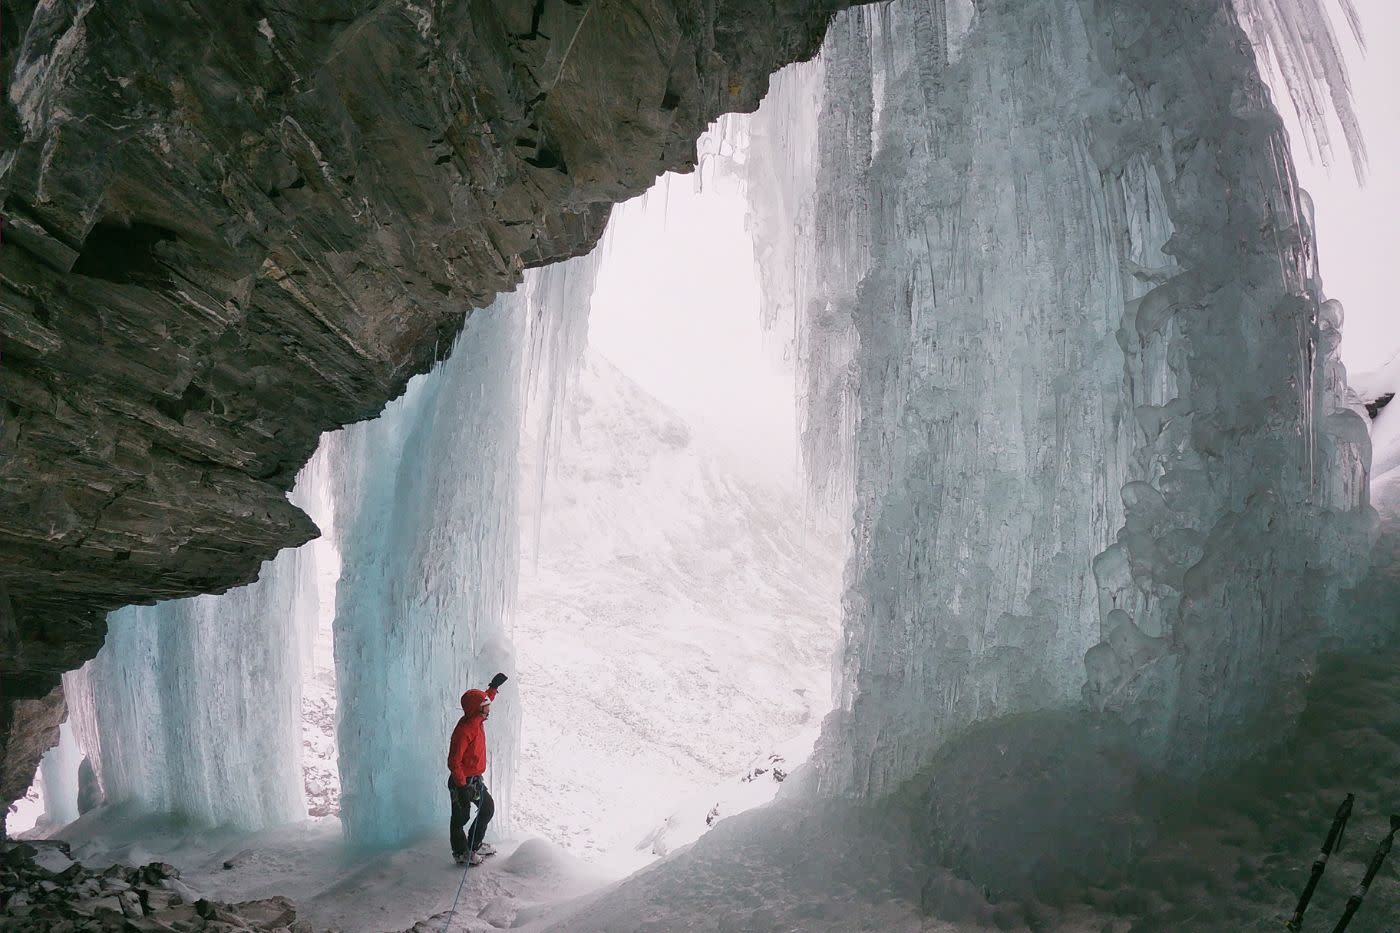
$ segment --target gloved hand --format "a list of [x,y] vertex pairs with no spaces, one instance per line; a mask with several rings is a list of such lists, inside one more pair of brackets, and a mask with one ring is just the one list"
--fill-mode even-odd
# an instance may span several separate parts
[[497,689],[505,683],[508,679],[507,675],[498,672],[492,679],[489,684],[489,688],[493,689]]

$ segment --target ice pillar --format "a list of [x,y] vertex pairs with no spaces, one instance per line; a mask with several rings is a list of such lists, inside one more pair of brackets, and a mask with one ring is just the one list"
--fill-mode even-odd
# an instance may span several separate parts
[[45,821],[50,828],[60,827],[78,818],[78,771],[82,755],[75,738],[73,728],[66,720],[60,727],[59,743],[41,758],[40,775],[42,781],[45,810]]
[[[301,767],[301,668],[315,624],[315,568],[310,548],[286,550],[264,565],[258,582],[222,594],[126,608],[110,615],[107,641],[92,663],[64,678],[81,745],[95,764],[108,801],[133,803],[151,811],[176,814],[201,822],[254,829],[305,817]],[[306,489],[303,484],[291,499],[306,508]],[[301,483],[316,472],[315,460],[302,474]]]
[[[468,687],[482,688],[497,670],[514,673],[510,633],[519,561],[518,503],[519,457],[526,386],[535,385],[543,397],[547,425],[584,340],[597,258],[586,257],[529,274],[521,289],[472,314],[446,362],[419,379],[375,421],[349,427],[330,438],[338,541],[342,562],[335,623],[335,656],[340,697],[338,735],[343,823],[349,840],[359,845],[388,845],[445,827],[448,813],[446,753],[449,735],[461,712],[458,698]],[[487,727],[489,756],[487,776],[502,827],[510,820],[511,777],[519,744],[518,684],[511,684],[499,697]]]
[[1231,5],[1223,0],[1014,3],[936,2],[850,11],[837,18],[824,49],[808,207],[814,251],[797,258],[798,331],[852,327],[838,354],[798,354],[809,386],[838,385],[857,401],[853,418],[820,390],[807,394],[829,437],[852,436],[855,544],[846,601],[843,703],[823,736],[822,783],[831,791],[880,794],[913,775],[948,738],[976,722],[1041,708],[1088,707],[1127,723],[1147,755],[1186,772],[1248,755],[1268,731],[1255,728],[1267,713],[1292,708],[1325,620],[1365,542],[1364,442],[1345,407],[1305,216],[1283,133]]

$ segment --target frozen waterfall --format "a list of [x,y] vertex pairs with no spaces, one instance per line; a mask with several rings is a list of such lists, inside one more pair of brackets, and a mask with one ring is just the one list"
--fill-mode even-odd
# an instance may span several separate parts
[[[497,669],[514,674],[510,627],[519,562],[518,472],[525,393],[532,388],[543,396],[548,425],[583,343],[597,260],[596,254],[529,274],[520,290],[471,315],[449,358],[432,373],[416,379],[379,419],[345,429],[327,442],[335,476],[336,530],[342,563],[335,627],[335,652],[340,699],[338,737],[343,826],[355,844],[392,844],[446,823],[445,741],[460,713],[458,698],[467,687],[483,687]],[[496,802],[498,826],[509,826],[513,765],[519,747],[520,705],[513,687],[506,687],[492,708],[487,781]],[[541,449],[551,445],[545,430]]]
[[71,725],[65,721],[60,727],[59,743],[44,755],[40,765],[39,775],[43,785],[44,819],[49,827],[63,826],[78,818],[78,801],[79,789],[78,774],[82,756]]
[[[939,745],[974,722],[1037,709],[1089,706],[1129,725],[1146,754],[1187,773],[1250,754],[1248,725],[1292,709],[1341,591],[1352,582],[1371,522],[1364,476],[1370,453],[1363,421],[1344,403],[1344,373],[1335,356],[1337,313],[1321,299],[1304,196],[1296,189],[1287,142],[1232,9],[1221,0],[1118,3],[1107,18],[1072,0],[1030,4],[898,3],[838,15],[819,60],[787,72],[751,123],[750,195],[755,230],[800,231],[757,246],[774,319],[790,312],[809,421],[803,439],[818,490],[845,483],[854,493],[856,551],[847,585],[843,701],[824,732],[823,784],[836,792],[887,793],[926,764]],[[796,182],[774,186],[787,152],[816,154],[795,159]],[[848,477],[840,478],[843,448],[851,451]],[[794,103],[821,107],[815,122]]]
[[[796,365],[803,467],[815,497],[854,516],[840,683],[819,756],[820,785],[833,793],[886,794],[927,765],[939,746],[976,723],[1031,711],[1088,708],[1126,727],[1147,759],[1190,774],[1251,754],[1263,715],[1286,724],[1323,640],[1350,637],[1341,607],[1375,520],[1365,492],[1370,443],[1335,354],[1341,307],[1325,300],[1317,273],[1308,206],[1245,28],[1288,85],[1318,151],[1330,152],[1326,121],[1336,119],[1362,159],[1335,40],[1316,0],[1119,0],[1110,10],[1079,0],[974,5],[972,0],[897,0],[837,15],[819,60],[781,72],[759,113],[737,122],[768,326],[787,340]],[[569,375],[581,352],[598,256],[530,272],[522,288],[471,314],[449,357],[373,420],[328,436],[293,497],[314,513],[331,510],[341,565],[334,633],[343,827],[356,845],[389,845],[441,827],[446,811],[443,751],[462,690],[513,668],[511,623],[519,560],[519,458],[527,394],[545,405],[535,482],[544,483]],[[110,800],[251,828],[302,817],[300,691],[315,613],[314,558],[302,549],[268,562],[258,583],[228,593],[114,612],[103,653],[66,681],[78,745],[93,759]],[[508,688],[492,713],[489,783],[508,826],[521,706]]]
[[[456,701],[466,687],[482,687],[497,669],[514,673],[506,625],[516,577],[516,467],[520,348],[523,323],[515,296],[506,296],[470,317],[449,361],[432,374],[416,379],[379,419],[350,427],[330,439],[330,455],[335,465],[336,518],[342,562],[335,626],[342,818],[347,838],[358,844],[389,844],[445,823],[445,738],[461,713]],[[487,781],[503,813],[509,809],[508,767],[520,713],[508,690],[496,705],[489,726],[493,745]]]
[[[334,627],[341,812],[347,837],[359,845],[393,844],[446,822],[443,740],[460,714],[457,697],[469,686],[482,686],[496,670],[513,671],[509,627],[518,563],[517,476],[524,393],[535,390],[548,413],[557,405],[583,344],[596,258],[586,257],[530,274],[520,290],[471,315],[448,361],[413,382],[380,418],[328,435],[291,496],[331,534],[341,562]],[[65,680],[78,744],[92,756],[109,800],[208,823],[257,828],[306,817],[302,767],[302,693],[319,619],[315,544],[284,552],[264,566],[259,582],[224,593],[112,613],[107,641],[97,659]],[[518,741],[519,706],[508,689],[494,708],[489,782],[504,826],[510,812],[510,773]],[[550,430],[539,432],[542,453],[550,447]]]
[[[312,549],[288,549],[264,565],[258,582],[220,594],[132,607],[110,614],[108,636],[100,654],[81,670],[65,676],[65,690],[79,744],[91,758],[109,802],[132,803],[150,811],[176,814],[204,823],[256,828],[305,817],[301,762],[301,671],[308,653],[315,616],[315,569]],[[315,515],[324,469],[318,458],[303,469],[291,499]]]

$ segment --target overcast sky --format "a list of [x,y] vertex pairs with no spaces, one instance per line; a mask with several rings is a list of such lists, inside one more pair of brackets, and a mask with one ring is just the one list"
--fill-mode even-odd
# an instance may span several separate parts
[[[1369,51],[1362,57],[1348,33],[1343,38],[1349,52],[1355,95],[1369,153],[1369,176],[1365,187],[1359,187],[1344,151],[1338,151],[1337,164],[1325,169],[1310,158],[1293,129],[1295,158],[1304,187],[1312,194],[1315,205],[1322,276],[1328,296],[1341,300],[1347,312],[1341,353],[1350,373],[1376,368],[1400,350],[1400,317],[1395,299],[1400,260],[1400,98],[1400,0],[1355,0],[1363,21]],[[1291,127],[1297,127],[1285,97],[1275,96]]]
[[790,368],[781,364],[761,331],[759,293],[751,238],[743,226],[747,203],[737,180],[707,169],[704,192],[697,193],[694,176],[665,176],[645,195],[615,209],[590,315],[590,344],[663,403],[680,413],[712,447],[733,455],[733,465],[756,472],[758,478],[790,484],[796,480],[795,394]]

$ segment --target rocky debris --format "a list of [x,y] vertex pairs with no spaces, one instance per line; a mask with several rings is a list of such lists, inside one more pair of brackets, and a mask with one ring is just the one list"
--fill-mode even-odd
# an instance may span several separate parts
[[769,755],[766,760],[766,764],[753,767],[750,771],[741,777],[742,782],[749,783],[759,779],[766,775],[770,776],[772,781],[779,783],[783,782],[788,775],[785,756],[775,753]]
[[[694,166],[696,137],[718,114],[755,108],[776,68],[816,53],[836,0],[444,0],[434,3],[315,0],[290,5],[152,1],[16,0],[0,22],[0,134],[7,142],[0,163],[0,354],[0,702],[40,697],[101,647],[106,612],[124,605],[221,591],[254,579],[262,562],[318,532],[285,495],[323,432],[372,416],[446,352],[470,311],[517,284],[524,269],[582,254],[596,244],[613,204],[645,190],[660,172]],[[34,764],[45,747],[40,743],[20,750]]]
[[0,843],[0,928],[15,933],[90,933],[95,930],[128,933],[237,933],[241,931],[265,931],[269,933],[312,933],[312,927],[297,919],[295,907],[283,896],[228,905],[200,898],[180,881],[178,869],[166,863],[153,863],[140,867],[115,865],[97,872],[73,861],[66,843]]

